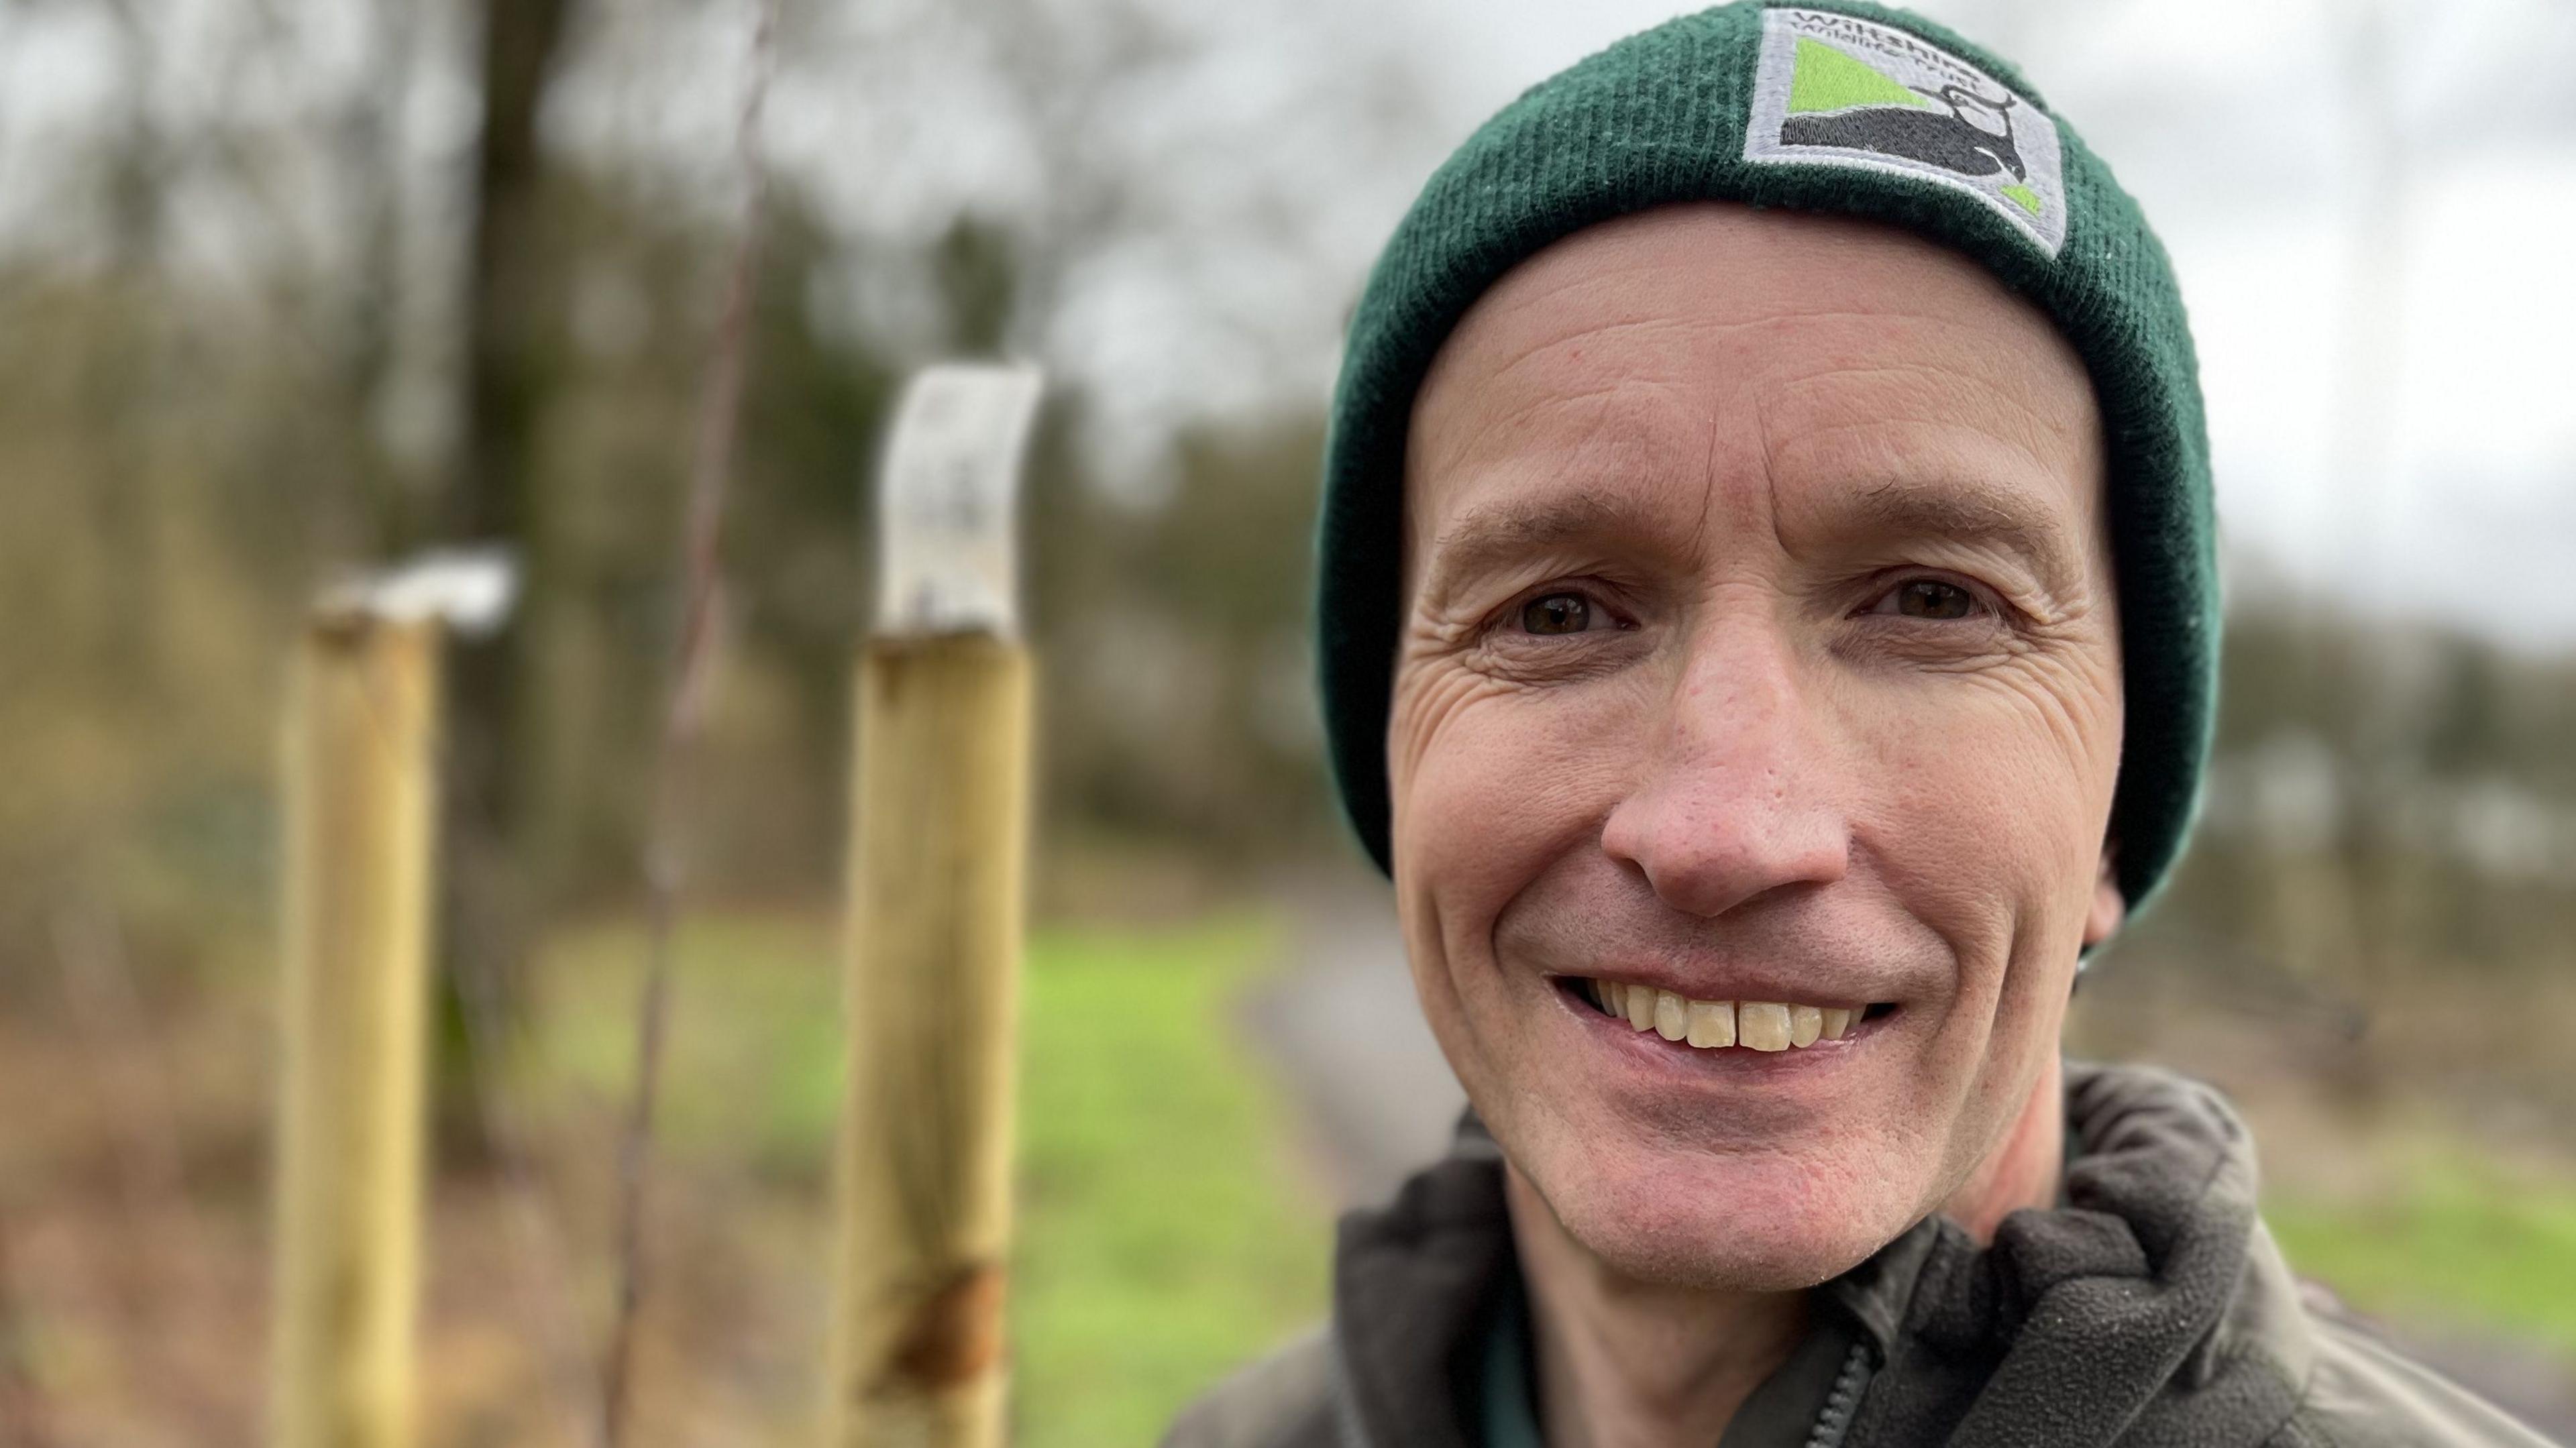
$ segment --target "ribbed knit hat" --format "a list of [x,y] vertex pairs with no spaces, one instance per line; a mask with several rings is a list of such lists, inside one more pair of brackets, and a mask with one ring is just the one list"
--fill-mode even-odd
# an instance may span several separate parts
[[2133,910],[2144,904],[2178,854],[2191,822],[2212,726],[2220,619],[2206,432],[2191,339],[2170,262],[2134,202],[2073,130],[2011,66],[1942,27],[1906,12],[1850,0],[1792,6],[1744,1],[1678,18],[1611,47],[1529,90],[1479,129],[1431,178],[1376,263],[1354,317],[1334,403],[1318,536],[1317,661],[1331,759],[1349,821],[1380,868],[1391,873],[1385,739],[1399,626],[1404,452],[1414,398],[1436,351],[1474,301],[1516,264],[1582,227],[1669,203],[1715,199],[1875,218],[1966,253],[2050,315],[2089,368],[2108,453],[2107,504],[2120,603],[2126,708],[2124,747],[2111,821],[2119,885]]

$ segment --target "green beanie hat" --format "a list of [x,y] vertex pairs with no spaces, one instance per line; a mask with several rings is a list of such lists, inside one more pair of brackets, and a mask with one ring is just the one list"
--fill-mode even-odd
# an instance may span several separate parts
[[1430,179],[1374,267],[1351,325],[1333,408],[1318,537],[1318,672],[1331,759],[1349,821],[1380,868],[1392,874],[1385,740],[1399,627],[1404,452],[1414,397],[1438,348],[1478,297],[1518,263],[1583,227],[1669,203],[1718,200],[1846,214],[1894,224],[1971,256],[2050,315],[2089,368],[2108,452],[2107,501],[2120,604],[2126,707],[2124,749],[2111,820],[2119,884],[2133,911],[2145,903],[2180,850],[2192,818],[2213,722],[2220,621],[2206,428],[2187,322],[2168,256],[2110,170],[2010,65],[1912,13],[1849,0],[1787,6],[1745,0],[1678,18],[1613,46],[1529,90],[1479,129]]

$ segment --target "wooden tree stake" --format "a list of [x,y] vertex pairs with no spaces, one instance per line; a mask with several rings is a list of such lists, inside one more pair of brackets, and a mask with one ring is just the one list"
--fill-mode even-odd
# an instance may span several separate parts
[[1029,369],[940,367],[914,380],[901,411],[881,493],[880,617],[860,659],[845,967],[849,1087],[837,1156],[838,1246],[827,1440],[833,1447],[990,1448],[1003,1442],[1006,1387],[1004,1300],[1010,1238],[1017,1005],[1029,824],[1032,665],[1014,635],[1012,494],[1040,383]]
[[276,1448],[406,1448],[413,1440],[413,1350],[418,1294],[425,1145],[424,1115],[441,650],[447,631],[484,632],[499,626],[515,594],[515,571],[505,552],[429,553],[405,568],[336,589],[316,611],[294,659],[285,731],[284,975],[279,1024],[284,1053],[277,1105],[269,1442]]
[[324,614],[308,630],[297,658],[288,726],[283,1084],[278,1111],[270,1441],[277,1448],[402,1448],[413,1441],[413,1346],[419,1270],[428,955],[440,625],[434,620],[393,621],[355,610]]

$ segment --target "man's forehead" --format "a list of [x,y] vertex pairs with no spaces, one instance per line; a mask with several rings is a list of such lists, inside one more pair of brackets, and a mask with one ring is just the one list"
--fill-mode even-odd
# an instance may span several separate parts
[[1974,263],[1902,232],[1844,219],[1711,205],[1668,208],[1589,229],[1534,257],[1488,292],[1449,338],[1416,400],[1405,467],[1407,576],[1417,578],[1424,559],[1466,550],[1459,563],[1482,563],[1548,535],[1670,532],[1649,500],[1699,513],[1717,501],[1699,494],[1759,481],[1834,527],[1920,528],[2015,543],[2059,575],[2076,567],[2068,543],[2043,537],[2097,519],[2102,443],[2088,375],[2053,325]]

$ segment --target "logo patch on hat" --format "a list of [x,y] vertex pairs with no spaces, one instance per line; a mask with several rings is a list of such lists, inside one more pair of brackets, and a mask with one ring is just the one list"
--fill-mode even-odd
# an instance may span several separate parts
[[2053,259],[2064,241],[2067,219],[2057,132],[2051,117],[1979,68],[1905,30],[1852,16],[1807,9],[1767,9],[1743,159],[1759,163],[1845,166],[1915,177],[1972,195],[2009,220]]

